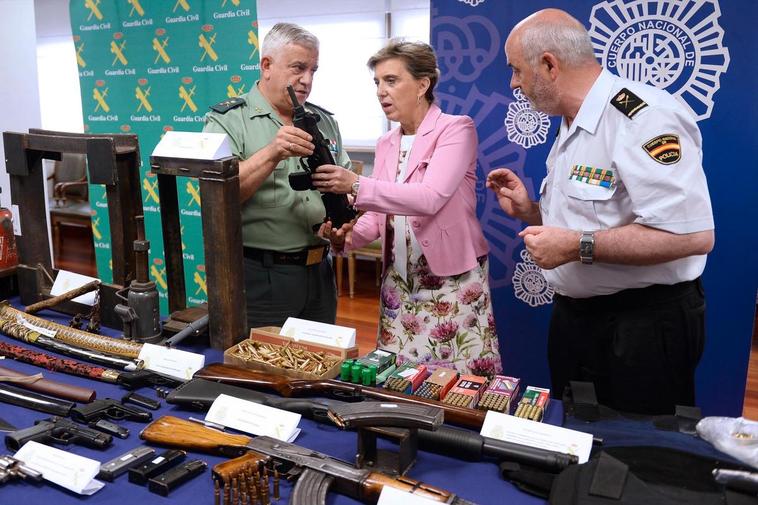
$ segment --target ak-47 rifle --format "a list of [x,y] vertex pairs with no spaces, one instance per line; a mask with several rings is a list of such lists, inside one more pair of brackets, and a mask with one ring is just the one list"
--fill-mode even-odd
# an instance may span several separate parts
[[474,505],[445,490],[430,486],[406,477],[395,477],[365,469],[358,469],[347,463],[324,454],[266,436],[252,438],[241,435],[229,434],[172,416],[165,416],[150,424],[140,433],[140,437],[151,443],[228,456],[238,456],[250,451],[265,465],[277,463],[292,468],[291,474],[300,473],[289,500],[290,505],[311,504],[323,504],[327,493],[332,488],[337,492],[367,503],[376,503],[382,490],[386,486],[422,496],[434,501],[456,505]]
[[405,394],[382,388],[364,386],[330,379],[291,379],[286,377],[219,363],[213,363],[196,372],[193,377],[230,384],[252,389],[273,391],[285,397],[312,396],[325,396],[345,401],[358,401],[369,399],[432,406],[444,409],[444,418],[446,422],[477,429],[481,428],[485,417],[484,411],[451,405],[433,400]]

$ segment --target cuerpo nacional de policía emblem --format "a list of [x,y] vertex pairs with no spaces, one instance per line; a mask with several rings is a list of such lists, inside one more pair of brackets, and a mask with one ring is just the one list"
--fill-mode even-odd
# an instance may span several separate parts
[[508,105],[508,110],[504,122],[507,134],[509,140],[518,144],[525,148],[529,148],[535,145],[541,144],[546,141],[550,122],[549,116],[534,109],[518,87],[512,91],[516,100]]
[[589,31],[595,51],[603,66],[622,77],[649,84],[668,91],[689,107],[698,121],[710,117],[714,102],[713,97],[720,86],[720,75],[727,70],[730,59],[728,49],[723,46],[723,30],[717,22],[721,14],[718,0],[608,0],[595,5],[592,10]]
[[552,302],[554,293],[554,289],[546,280],[540,267],[538,267],[527,250],[523,249],[520,254],[523,261],[516,264],[512,281],[515,297],[519,299],[533,307],[547,304]]

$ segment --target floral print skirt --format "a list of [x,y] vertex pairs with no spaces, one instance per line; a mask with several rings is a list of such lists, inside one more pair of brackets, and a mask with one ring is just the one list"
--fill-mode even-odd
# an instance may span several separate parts
[[387,268],[381,289],[380,322],[378,333],[378,348],[396,353],[398,365],[408,361],[427,365],[431,372],[440,367],[457,369],[460,373],[487,376],[502,373],[502,368],[488,282],[488,262],[486,256],[480,258],[477,266],[470,271],[456,276],[438,277],[431,273],[425,258],[422,254],[416,262],[409,262],[408,277],[405,281],[390,264]]

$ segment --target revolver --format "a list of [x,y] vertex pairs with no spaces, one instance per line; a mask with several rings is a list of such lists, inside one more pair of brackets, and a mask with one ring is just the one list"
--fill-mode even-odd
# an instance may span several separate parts
[[71,418],[76,421],[87,424],[97,421],[106,417],[113,420],[123,420],[125,419],[140,422],[148,422],[152,420],[152,414],[148,411],[138,407],[134,406],[125,405],[113,399],[107,398],[93,401],[71,409],[70,414]]
[[112,440],[111,436],[75,423],[65,418],[55,416],[45,420],[37,420],[34,426],[9,433],[5,438],[5,443],[9,450],[18,451],[27,441],[36,441],[42,443],[50,443],[55,442],[65,445],[73,443],[101,450],[111,444]]

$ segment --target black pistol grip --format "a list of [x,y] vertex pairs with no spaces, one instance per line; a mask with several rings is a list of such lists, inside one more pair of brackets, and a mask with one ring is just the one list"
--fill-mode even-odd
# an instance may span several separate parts
[[21,429],[7,434],[5,438],[5,446],[12,451],[17,451],[27,442],[31,440],[37,441],[43,443],[52,439],[53,423],[48,421],[38,421],[35,425],[28,428]]
[[289,505],[324,505],[326,500],[326,496],[330,488],[334,481],[334,477],[309,468],[304,469],[294,485],[290,498]]
[[365,426],[380,427],[418,428],[432,431],[438,429],[444,421],[444,412],[441,408],[425,405],[405,404],[389,402],[374,402],[370,401],[352,404],[330,405],[329,410],[329,417],[339,428],[353,428]]

